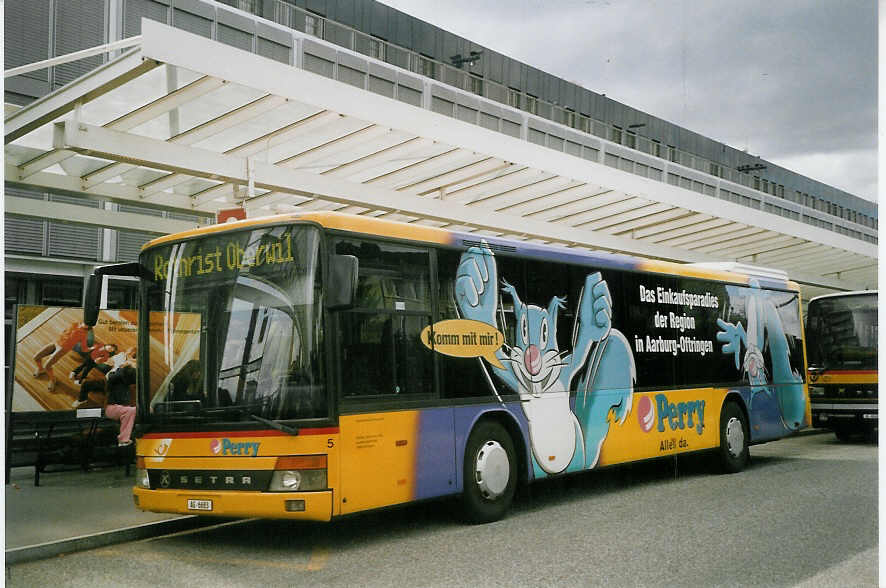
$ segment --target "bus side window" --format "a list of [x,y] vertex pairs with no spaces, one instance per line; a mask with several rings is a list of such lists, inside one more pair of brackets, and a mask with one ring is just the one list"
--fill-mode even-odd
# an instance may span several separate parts
[[355,255],[359,262],[357,295],[354,308],[338,313],[339,337],[342,348],[340,364],[344,397],[359,397],[410,394],[429,394],[433,392],[433,353],[421,343],[420,334],[431,321],[430,272],[429,249],[389,242],[352,239],[340,239],[335,242],[335,253]]
[[[493,393],[486,374],[492,371],[482,358],[461,358],[437,354],[440,380],[440,393],[442,398],[493,398]],[[437,253],[438,281],[438,315],[434,321],[448,320],[460,318],[455,301],[455,280],[462,253],[461,250],[438,249]],[[523,284],[523,261],[500,256],[496,259],[499,272],[499,279],[506,279],[520,288]],[[506,340],[513,335],[513,310],[511,300],[506,296],[500,299],[498,322],[504,317],[505,325],[496,325],[504,333]],[[499,393],[511,393],[502,386],[499,386]]]

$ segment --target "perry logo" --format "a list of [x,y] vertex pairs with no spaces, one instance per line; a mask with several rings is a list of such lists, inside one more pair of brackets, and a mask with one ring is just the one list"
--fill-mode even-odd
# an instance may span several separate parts
[[234,442],[226,438],[222,439],[213,439],[210,443],[210,451],[215,455],[220,455],[227,456],[231,455],[256,457],[260,446],[260,442]]
[[672,431],[695,428],[698,435],[703,433],[705,400],[695,400],[686,402],[670,403],[664,394],[655,394],[655,411],[657,419],[653,416],[653,420],[657,420],[657,431],[664,432],[668,428]]
[[638,423],[644,432],[649,432],[655,424],[655,407],[649,396],[641,396],[638,402],[636,411]]

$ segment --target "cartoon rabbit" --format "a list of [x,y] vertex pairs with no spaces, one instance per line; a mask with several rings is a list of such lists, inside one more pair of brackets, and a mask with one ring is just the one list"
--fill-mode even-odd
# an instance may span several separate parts
[[[513,286],[502,280],[502,289],[513,298],[517,329],[516,341],[497,350],[495,355],[505,368],[492,366],[495,375],[520,397],[528,425],[536,473],[540,475],[593,468],[597,463],[610,423],[609,414],[614,411],[614,421],[620,425],[630,412],[636,371],[633,356],[626,337],[611,326],[612,299],[607,285],[600,272],[587,275],[580,298],[573,332],[571,352],[558,349],[556,330],[558,310],[565,306],[565,298],[554,296],[546,309],[522,302]],[[462,254],[455,284],[456,303],[463,318],[481,321],[495,326],[499,300],[499,284],[495,257],[489,249],[473,247]],[[573,380],[581,374],[574,388],[577,392],[574,410],[569,406]]]

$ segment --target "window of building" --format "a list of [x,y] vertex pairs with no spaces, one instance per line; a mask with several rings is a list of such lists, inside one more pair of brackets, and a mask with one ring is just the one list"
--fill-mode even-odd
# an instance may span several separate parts
[[753,180],[752,185],[754,190],[760,190],[761,188],[761,181],[759,177],[757,176],[753,176]]
[[657,140],[651,140],[651,154],[656,157],[661,157],[661,143]]
[[431,58],[424,55],[418,55],[418,73],[426,77],[432,78],[436,78],[436,62]]
[[236,0],[235,4],[236,8],[253,14],[257,14],[256,8],[257,0]]
[[386,59],[386,43],[381,39],[373,37],[369,39],[369,56],[377,59],[383,61]]
[[519,90],[512,88],[508,88],[507,95],[507,104],[512,107],[519,109],[521,106],[521,93]]
[[525,103],[525,110],[532,114],[537,114],[537,101],[538,101],[537,97],[527,93]]
[[276,2],[274,5],[274,21],[286,27],[292,27],[292,16],[294,8],[282,2]]
[[668,144],[667,148],[668,156],[668,160],[672,162],[678,162],[678,156],[676,147]]
[[5,318],[9,320],[13,319],[13,307],[17,304],[22,304],[26,302],[25,300],[27,281],[25,278],[8,275],[5,278],[5,287],[4,291],[5,301]]
[[575,111],[567,108],[564,112],[564,124],[572,128],[576,127],[576,115]]
[[637,138],[635,133],[631,131],[627,131],[625,134],[625,145],[632,149],[636,149],[636,140]]
[[482,77],[476,74],[469,74],[467,82],[468,84],[468,90],[473,93],[482,96],[484,95],[484,82]]
[[587,115],[581,114],[579,117],[579,129],[586,133],[591,133],[592,127],[591,119]]
[[309,13],[307,13],[305,17],[305,33],[320,38],[324,38],[324,21],[320,16]]
[[41,293],[40,296],[40,304],[47,306],[59,306],[78,307],[82,305],[83,280],[79,278],[49,277],[40,284]]
[[621,144],[622,140],[622,128],[614,124],[610,129],[610,140],[615,143]]

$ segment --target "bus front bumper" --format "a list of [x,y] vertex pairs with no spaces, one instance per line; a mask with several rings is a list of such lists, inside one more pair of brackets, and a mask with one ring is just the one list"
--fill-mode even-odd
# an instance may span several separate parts
[[268,492],[210,491],[206,492],[171,489],[149,489],[133,487],[134,504],[140,509],[145,511],[241,518],[272,518],[323,521],[330,521],[332,514],[332,491],[282,493]]
[[861,427],[866,426],[876,426],[878,421],[878,404],[820,403],[812,403],[813,427],[830,428],[852,426]]

